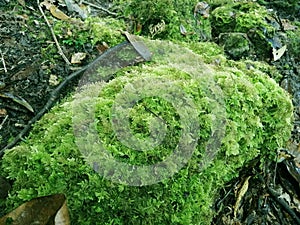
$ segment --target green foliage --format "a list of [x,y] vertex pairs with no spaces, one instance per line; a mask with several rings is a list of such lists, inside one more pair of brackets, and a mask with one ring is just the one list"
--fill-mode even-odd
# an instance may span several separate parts
[[294,24],[298,27],[296,30],[291,31],[287,31],[287,35],[289,40],[288,43],[288,49],[290,53],[294,58],[294,59],[296,62],[300,60],[300,22]]
[[64,44],[71,45],[78,47],[88,44],[94,45],[98,44],[102,44],[102,41],[106,43],[110,46],[114,46],[120,43],[125,40],[120,31],[125,29],[125,25],[123,21],[110,18],[89,17],[83,22],[74,20],[66,21],[61,20],[56,22],[54,26],[54,30],[56,35],[61,39]]
[[[165,39],[176,40],[186,40],[184,41],[192,40],[194,41],[199,40],[199,30],[209,32],[209,24],[207,24],[203,27],[199,26],[193,16],[193,10],[195,6],[196,2],[189,0],[156,0],[152,1],[142,0],[133,0],[127,1],[121,0],[117,0],[116,3],[122,5],[123,14],[131,19],[133,23],[133,30],[136,31],[138,24],[142,25],[142,29],[141,34],[152,37]],[[159,26],[161,23],[165,23],[165,27],[163,31],[154,35],[151,34],[151,27]],[[196,33],[193,35],[183,36],[180,32],[180,27],[181,23],[189,33]]]
[[[292,126],[292,104],[287,93],[282,89],[265,73],[259,70],[262,65],[248,61],[247,63],[228,61],[223,57],[219,64],[203,64],[202,74],[209,73],[223,91],[226,114],[226,130],[221,147],[213,161],[205,170],[199,170],[206,144],[211,134],[211,127],[214,120],[213,110],[214,106],[212,97],[206,94],[208,76],[196,76],[171,67],[162,57],[154,58],[152,62],[142,66],[132,66],[119,71],[114,79],[105,85],[96,100],[96,128],[103,144],[118,160],[134,164],[150,164],[161,160],[173,150],[181,134],[181,124],[177,112],[171,104],[159,97],[145,98],[135,104],[130,112],[131,132],[141,138],[147,138],[151,124],[158,115],[165,120],[168,131],[165,138],[160,145],[147,152],[136,152],[119,142],[110,121],[112,115],[111,106],[125,85],[138,81],[145,81],[157,78],[171,81],[193,99],[197,110],[200,129],[198,145],[187,165],[171,178],[150,186],[135,187],[113,183],[103,178],[84,162],[76,144],[72,124],[72,98],[66,99],[64,103],[56,106],[35,125],[28,139],[20,145],[6,152],[2,163],[1,174],[14,181],[13,189],[6,202],[8,212],[22,202],[39,196],[57,193],[65,193],[67,197],[73,224],[120,224],[124,225],[149,224],[210,224],[213,214],[212,206],[218,191],[225,183],[238,175],[238,170],[247,162],[257,156],[274,158],[277,148],[281,146],[288,140]],[[207,44],[207,54],[203,60],[208,61],[220,56],[222,51],[212,44]],[[206,43],[190,44],[194,52],[204,52]],[[159,96],[161,83],[153,83],[153,94]],[[191,59],[181,58],[187,64]],[[174,57],[185,57],[182,53]],[[90,85],[85,91],[91,91]],[[163,45],[167,42],[156,42]],[[200,55],[193,55],[201,59]],[[176,50],[174,45],[171,51]]]
[[[221,43],[234,59],[238,59],[249,56],[250,54],[254,55],[259,59],[265,60],[271,58],[271,46],[267,40],[273,38],[274,34],[279,28],[273,25],[270,21],[273,21],[272,15],[268,12],[266,8],[254,2],[240,2],[232,4],[232,3],[223,5],[214,9],[211,14],[212,36],[219,38],[227,34],[225,43],[221,41]],[[237,34],[229,36],[232,32]],[[236,47],[231,44],[236,42]],[[250,46],[252,51],[247,50]],[[237,40],[237,35],[239,35],[239,40]],[[242,53],[239,49],[243,49]]]

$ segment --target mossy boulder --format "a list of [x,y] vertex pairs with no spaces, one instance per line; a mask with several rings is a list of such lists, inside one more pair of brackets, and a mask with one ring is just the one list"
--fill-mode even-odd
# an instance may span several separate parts
[[[205,58],[193,52],[205,52],[205,43],[191,44],[194,51],[167,42],[153,41],[145,41],[153,53],[153,58],[151,62],[138,66],[132,66],[118,71],[113,79],[106,83],[94,83],[82,88],[75,96],[75,101],[72,96],[56,106],[35,125],[26,141],[5,153],[1,167],[1,175],[9,178],[14,182],[8,198],[5,203],[8,211],[20,204],[35,197],[58,193],[66,194],[73,224],[195,224],[210,224],[214,213],[213,204],[221,187],[233,178],[238,176],[240,168],[255,157],[261,157],[262,161],[275,158],[276,151],[288,140],[292,126],[292,103],[287,93],[282,89],[265,73],[257,69],[256,63],[227,61],[220,53],[220,49],[208,43],[209,56]],[[182,139],[182,146],[194,140],[188,138],[196,138],[195,147],[189,160],[171,176],[151,185],[145,185],[148,180],[141,180],[140,185],[127,185],[116,181],[121,172],[108,168],[103,176],[97,173],[99,165],[93,151],[97,151],[97,144],[101,143],[117,161],[138,166],[151,165],[164,160],[171,154]],[[151,135],[158,128],[166,131],[162,139],[157,138],[160,142],[148,151],[138,151],[127,146],[119,139],[112,121],[115,117],[112,109],[117,99],[129,99],[141,89],[142,84],[146,90],[151,90],[152,95],[138,99],[132,106],[128,117],[130,132],[134,138],[141,140],[153,140]],[[96,143],[87,128],[83,138],[75,135],[78,124],[84,126],[86,117],[93,104],[95,122],[86,126],[95,130],[100,141]],[[189,124],[187,120],[183,120],[184,108],[189,103],[196,115],[189,115],[191,119],[196,120],[196,124]],[[171,95],[177,96],[181,93],[184,98],[177,98],[174,104],[161,94],[169,87]],[[82,145],[78,145],[78,141],[86,141],[85,149],[90,151],[92,157],[82,151]],[[87,110],[74,114],[73,107],[79,105]],[[211,148],[217,147],[217,151],[211,155],[205,151],[210,143]],[[186,133],[187,138],[181,139],[187,127],[196,137]],[[88,95],[97,91],[97,97],[89,100]],[[214,65],[215,58],[220,58],[220,62]],[[212,64],[204,63],[212,59]],[[223,129],[224,134],[217,133]],[[200,128],[195,131],[189,128]]]
[[[271,54],[272,44],[269,42],[280,29],[278,22],[274,19],[274,15],[264,7],[255,2],[241,2],[231,3],[230,3],[217,7],[213,10],[210,17],[212,30],[212,36],[216,38],[220,38],[220,43],[233,59],[247,58],[263,60],[271,60]],[[224,36],[226,36],[226,41],[223,41]],[[236,43],[235,47],[232,43]]]

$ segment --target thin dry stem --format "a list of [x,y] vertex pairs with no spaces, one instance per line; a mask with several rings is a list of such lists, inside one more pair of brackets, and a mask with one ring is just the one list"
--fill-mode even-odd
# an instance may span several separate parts
[[67,64],[71,64],[63,52],[59,44],[55,34],[54,33],[54,32],[51,25],[48,20],[41,7],[40,4],[39,0],[37,0],[38,7],[46,22],[50,30],[52,35],[57,47],[59,53]]

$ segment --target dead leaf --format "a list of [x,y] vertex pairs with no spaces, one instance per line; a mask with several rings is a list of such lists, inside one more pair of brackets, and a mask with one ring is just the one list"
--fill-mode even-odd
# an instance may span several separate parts
[[97,49],[100,54],[101,54],[106,51],[109,47],[107,43],[106,42],[102,42],[101,46],[100,44],[96,46]]
[[68,20],[71,18],[69,17],[56,7],[57,6],[52,5],[49,10],[50,10],[51,14],[55,17],[61,20]]
[[187,35],[187,32],[184,26],[181,24],[180,27],[180,31],[182,35]]
[[87,9],[83,7],[81,7],[72,0],[65,0],[65,3],[69,12],[77,12],[82,19],[86,19],[87,18],[89,13]]
[[126,31],[121,33],[127,38],[127,39],[135,49],[143,58],[146,61],[150,61],[152,57],[152,55],[151,53],[142,41],[142,40],[139,39],[138,36],[134,35],[131,34]]
[[283,199],[290,205],[291,203],[291,199],[289,195],[290,194],[287,194],[286,192],[277,197]]
[[201,17],[205,18],[208,18],[209,17],[209,13],[210,7],[208,3],[204,2],[199,2],[195,5],[194,12],[194,17],[196,17],[198,13]]
[[7,113],[6,109],[2,108],[0,108],[0,117],[4,117],[8,114]]
[[283,27],[285,31],[290,30],[295,30],[299,28],[296,26],[291,24],[289,20],[285,19],[281,19],[281,22]]
[[52,15],[58,19],[63,20],[68,20],[71,18],[68,16],[59,9],[53,4],[47,1],[44,1],[40,3],[41,6],[45,6],[47,10],[49,10]]
[[287,47],[285,44],[283,47],[277,50],[274,48],[272,50],[273,57],[274,61],[276,61],[281,58],[284,53],[285,53]]
[[237,212],[240,206],[240,203],[243,197],[247,191],[248,189],[249,183],[249,179],[252,177],[250,176],[246,178],[240,190],[239,190],[236,202],[234,206],[234,216],[236,219]]
[[0,93],[0,97],[6,98],[10,99],[19,104],[27,108],[29,111],[34,112],[33,108],[32,107],[26,100],[21,97],[17,96],[12,95],[14,94],[6,93]]
[[53,4],[49,2],[46,0],[42,2],[41,1],[40,6],[45,6],[48,11],[50,8]]
[[30,201],[23,204],[11,212],[0,219],[0,225],[4,225],[8,224],[15,225],[30,225],[34,224],[45,225],[49,224],[60,225],[70,225],[69,215],[67,212],[66,199],[63,194],[56,194],[48,196],[36,198]]
[[67,203],[65,200],[64,203],[57,213],[55,217],[55,225],[70,225],[69,214],[68,210]]
[[24,7],[26,6],[25,1],[26,0],[18,0],[18,3]]
[[49,83],[51,86],[55,86],[59,84],[61,82],[58,81],[58,77],[55,75],[51,74],[49,78]]
[[74,64],[80,64],[82,60],[86,57],[86,53],[78,52],[80,53],[76,53],[72,55],[71,59],[71,63]]

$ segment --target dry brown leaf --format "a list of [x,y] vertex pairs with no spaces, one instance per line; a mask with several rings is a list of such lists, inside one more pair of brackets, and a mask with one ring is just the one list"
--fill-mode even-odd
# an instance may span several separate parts
[[49,10],[52,15],[56,18],[62,20],[68,20],[71,18],[68,16],[59,9],[53,4],[47,1],[47,0],[40,3],[41,6],[45,6],[47,10]]
[[53,5],[49,7],[51,8],[49,9],[52,15],[57,18],[61,20],[68,20],[71,18],[69,17],[56,7],[56,6]]
[[42,2],[41,1],[40,6],[45,6],[48,11],[52,5],[53,7],[53,4],[49,2],[46,0]]
[[26,6],[25,1],[26,0],[18,0],[18,3],[24,7]]
[[55,225],[70,225],[70,222],[68,209],[66,199],[64,203],[57,213],[55,217]]
[[240,190],[239,190],[236,202],[234,206],[234,218],[236,218],[238,210],[240,206],[241,201],[246,192],[247,192],[249,184],[249,179],[252,177],[250,176],[246,178]]
[[[48,196],[36,198],[30,201],[23,204],[11,212],[0,219],[0,225],[4,225],[8,224],[15,225],[30,225],[34,224],[45,225],[49,224],[60,225],[70,225],[69,216],[67,212],[66,199],[63,194],[56,194]],[[57,223],[55,218],[59,213]]]
[[86,53],[78,52],[80,53],[76,53],[72,55],[71,59],[71,63],[74,64],[80,64],[82,60],[86,57]]

